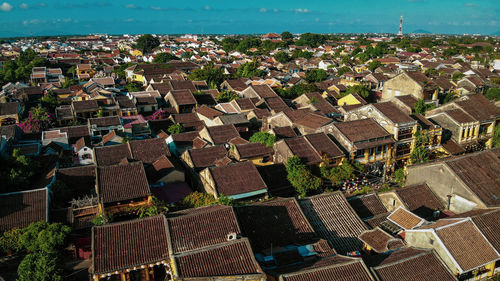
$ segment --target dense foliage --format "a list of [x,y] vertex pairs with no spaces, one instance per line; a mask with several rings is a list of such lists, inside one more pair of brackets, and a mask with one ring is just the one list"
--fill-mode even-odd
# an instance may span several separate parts
[[147,53],[152,51],[152,50],[160,45],[160,43],[159,39],[149,34],[145,34],[147,35],[143,35],[138,38],[136,44],[136,48],[140,50],[144,53]]
[[182,124],[174,124],[170,126],[169,126],[167,130],[169,134],[178,134],[184,132],[185,130]]
[[288,180],[296,190],[296,191],[301,197],[305,197],[313,191],[318,191],[322,186],[322,180],[318,177],[313,174],[301,160],[298,156],[294,155],[288,159],[286,166]]
[[220,92],[217,96],[217,101],[220,102],[218,103],[229,102],[235,99],[238,99],[239,97],[237,94],[231,91],[227,90]]
[[8,60],[4,62],[2,67],[0,70],[0,82],[3,84],[10,82],[24,81],[25,82],[29,81],[33,66],[34,67],[38,67],[49,66],[49,63],[47,59],[39,57],[37,57],[37,53],[31,49],[27,49],[27,50],[21,53],[16,60]]
[[315,84],[311,83],[309,84],[297,84],[291,87],[287,88],[280,88],[276,89],[276,91],[281,97],[289,99],[294,99],[299,96],[305,93],[315,92],[319,90],[319,89]]
[[273,146],[275,141],[276,141],[276,136],[272,134],[265,132],[257,132],[250,137],[249,141],[252,142],[258,142],[270,147],[272,147]]
[[153,63],[166,63],[172,60],[177,60],[178,58],[178,57],[170,53],[163,52],[165,53],[160,53],[156,55],[157,56],[153,59]]
[[489,88],[484,95],[486,95],[484,96],[490,100],[499,101],[500,101],[500,88]]
[[256,61],[251,61],[253,62],[248,62],[243,64],[237,68],[237,73],[236,73],[238,77],[244,77],[248,78],[255,77],[261,77],[265,75],[265,71],[257,68],[261,65]]
[[436,107],[435,106],[434,104],[426,104],[423,99],[419,99],[416,104],[414,110],[415,114],[420,114],[424,115],[426,111],[430,110]]
[[217,68],[212,64],[208,64],[202,68],[196,69],[192,71],[188,77],[190,80],[195,81],[206,81],[210,88],[215,88],[219,85],[225,80],[225,76],[223,71],[222,68]]
[[321,69],[312,69],[306,73],[306,80],[311,83],[314,82],[319,82],[323,81],[327,79],[328,75],[325,70]]

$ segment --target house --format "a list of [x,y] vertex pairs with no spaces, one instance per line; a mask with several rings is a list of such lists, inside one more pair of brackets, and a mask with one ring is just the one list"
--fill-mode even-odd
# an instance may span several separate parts
[[274,162],[279,163],[287,163],[289,158],[295,155],[299,157],[305,165],[316,165],[320,166],[325,165],[337,166],[345,159],[345,155],[331,139],[324,133],[317,133],[315,134],[310,134],[293,138],[289,138],[281,140],[275,143],[274,148],[275,153],[274,158]]
[[321,114],[314,112],[309,109],[303,109],[293,110],[289,110],[283,111],[266,118],[263,121],[263,127],[270,130],[276,127],[284,127],[289,126],[293,128],[298,130],[302,135],[324,131],[333,123],[333,119],[327,117]]
[[364,105],[368,103],[360,96],[356,93],[352,93],[352,94],[345,95],[345,96],[337,100],[337,105],[341,106],[350,105]]
[[99,106],[97,100],[84,100],[82,101],[72,101],[72,105],[71,103],[73,113],[74,113],[76,118],[85,120],[92,117],[96,116],[99,110]]
[[243,199],[255,197],[264,197],[267,193],[267,187],[252,161],[246,161],[218,167],[210,167],[200,172],[200,176],[205,192],[211,194],[216,198],[220,198],[222,195],[227,196],[232,199]]
[[474,223],[471,218],[451,219],[441,219],[429,225],[422,226],[416,229],[406,231],[405,240],[409,246],[431,249],[434,249],[449,269],[460,280],[475,280],[492,276],[498,268],[498,262],[500,259],[500,255]]
[[272,147],[270,147],[258,142],[251,143],[239,144],[233,145],[230,150],[232,155],[236,160],[241,162],[244,161],[252,161],[255,165],[259,166],[270,165],[274,164],[273,161],[273,157],[274,151]]
[[97,167],[96,176],[96,191],[98,198],[99,214],[114,214],[130,212],[130,209],[150,204],[152,199],[146,174],[142,162],[125,163],[108,166],[103,166]]
[[349,197],[347,200],[356,213],[361,219],[365,221],[369,219],[373,218],[379,215],[387,214],[388,211],[377,193],[370,193],[362,195]]
[[[267,260],[272,264],[281,263],[280,258],[288,256],[294,259],[301,259],[297,252],[299,247],[305,248],[309,245],[311,245],[318,241],[318,237],[314,232],[313,226],[309,222],[304,214],[295,198],[281,198],[269,201],[254,203],[236,208],[237,219],[240,223],[242,232],[247,236],[258,259],[258,261],[265,264]],[[259,220],[254,219],[259,217]]]
[[333,136],[347,153],[349,159],[363,163],[373,163],[378,162],[388,164],[392,161],[393,148],[395,141],[392,134],[388,132],[381,126],[371,118],[364,119],[333,124],[329,126],[330,134]]
[[232,123],[227,125],[221,125],[203,128],[199,133],[199,136],[213,145],[227,144],[232,138],[240,137],[240,135],[236,128]]
[[387,220],[393,223],[402,230],[410,230],[418,227],[426,223],[426,220],[416,215],[409,211],[405,208],[400,206],[401,207],[396,208],[388,217],[387,215]]
[[401,110],[391,102],[380,102],[382,103],[369,104],[349,111],[344,117],[345,121],[350,121],[371,118],[383,127],[387,131],[391,133],[396,141],[395,148],[395,159],[404,161],[408,160],[414,147],[415,138],[415,134],[417,131],[417,121],[412,118],[406,113]]
[[119,116],[131,116],[136,115],[138,114],[138,110],[136,105],[133,100],[128,97],[124,96],[120,96],[115,98],[118,105],[120,109],[119,112]]
[[474,209],[494,208],[500,206],[500,185],[497,179],[500,172],[500,159],[497,157],[496,150],[487,150],[484,151],[448,158],[438,161],[424,164],[414,165],[407,168],[407,185],[420,184],[423,179],[445,208],[456,213],[462,213]]
[[76,68],[76,74],[79,80],[87,80],[91,78],[95,75],[96,71],[92,68],[91,64],[78,64]]
[[9,125],[18,124],[20,120],[20,116],[22,112],[22,110],[21,103],[17,102],[10,102],[6,103],[0,103],[0,126],[4,126]]
[[401,248],[404,246],[404,242],[401,239],[395,238],[377,226],[375,229],[365,231],[359,235],[359,239],[364,243],[364,250],[368,253],[376,253],[381,254],[396,250]]
[[436,102],[438,98],[437,91],[433,85],[430,79],[426,77],[423,73],[419,72],[402,72],[402,73],[388,80],[384,83],[384,87],[382,93],[382,100],[389,100],[395,96],[411,95],[418,99],[421,99],[430,102]]
[[435,250],[418,249],[418,248],[409,247],[401,250],[395,251],[386,256],[383,261],[371,267],[371,271],[378,281],[400,280],[402,276],[407,280],[436,281],[434,280],[451,281],[456,281],[457,279],[451,270],[446,265]]
[[331,116],[339,111],[334,108],[332,104],[327,101],[320,93],[316,92],[311,93],[307,93],[300,96],[293,100],[292,103],[298,108],[309,108],[313,111],[318,111],[327,116]]
[[156,280],[165,278],[167,271],[171,271],[169,254],[168,250],[167,227],[167,222],[163,215],[140,219],[114,223],[98,226],[92,228],[92,254],[90,272],[93,281],[108,280]]
[[361,233],[368,229],[364,222],[358,217],[345,198],[341,191],[330,192],[302,199],[299,201],[302,211],[312,226],[316,234],[321,238],[329,242],[338,254],[346,254],[353,251],[359,251],[363,248],[363,244],[358,238]]
[[168,106],[175,108],[176,112],[181,113],[189,113],[193,111],[197,104],[196,100],[190,90],[171,90],[164,98]]
[[240,79],[229,80],[225,80],[220,86],[220,89],[223,90],[228,90],[234,92],[239,95],[241,95],[241,92],[246,89],[247,89],[248,85],[247,83],[248,79],[244,78],[240,78]]
[[244,98],[257,98],[261,100],[269,98],[279,97],[269,85],[251,85],[241,92],[240,96]]
[[198,173],[202,170],[208,167],[215,166],[218,160],[225,158],[228,154],[228,152],[224,146],[220,145],[216,145],[214,146],[204,147],[196,149],[189,149],[185,151],[181,154],[181,158],[185,165],[192,169],[194,172]]
[[0,204],[2,207],[0,210],[0,232],[4,232],[16,228],[22,228],[27,226],[34,222],[42,221],[49,222],[49,191],[47,187],[39,189],[16,192],[0,194]]
[[92,137],[96,137],[103,136],[107,134],[111,131],[123,132],[123,126],[120,117],[116,116],[111,116],[107,117],[88,118],[88,124],[90,131]]
[[76,164],[83,165],[90,165],[94,163],[93,154],[93,152],[90,144],[86,142],[86,139],[82,137],[75,143],[74,147],[74,151],[76,155],[76,159],[75,160]]
[[481,94],[476,94],[458,98],[452,102],[427,112],[426,117],[451,132],[451,136],[446,136],[462,146],[471,146],[475,144],[479,144],[488,148],[492,148],[492,142],[493,134],[496,125],[500,119],[500,109],[492,103]]
[[169,214],[167,220],[168,250],[170,257],[172,280],[212,280],[216,281],[231,280],[250,280],[263,281],[267,278],[256,260],[248,239],[243,237],[233,208],[221,205],[205,207],[181,211]]

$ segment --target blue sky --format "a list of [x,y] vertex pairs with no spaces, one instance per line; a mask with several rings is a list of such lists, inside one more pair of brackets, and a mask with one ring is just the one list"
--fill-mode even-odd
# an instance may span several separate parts
[[295,33],[312,32],[325,33],[348,32],[397,32],[400,14],[405,16],[404,32],[412,32],[416,30],[425,30],[435,33],[447,33],[456,34],[469,33],[492,34],[500,31],[500,0],[394,0],[307,1],[287,0],[263,1],[259,0],[247,1],[223,0],[202,1],[196,0],[187,1],[157,0],[120,0],[116,1],[100,0],[61,1],[51,0],[0,0],[0,37],[29,35],[31,31],[35,35],[79,34],[100,33],[117,34],[128,33],[133,34],[144,33],[254,33],[281,32],[287,30]]

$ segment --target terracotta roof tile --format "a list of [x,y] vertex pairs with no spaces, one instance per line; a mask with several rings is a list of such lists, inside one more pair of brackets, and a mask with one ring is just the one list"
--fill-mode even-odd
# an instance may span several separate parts
[[227,195],[225,196],[237,195],[260,190],[267,189],[267,187],[257,170],[254,164],[250,161],[246,161],[221,167],[215,167],[209,168],[215,183],[216,191],[219,195]]
[[0,194],[0,204],[3,208],[0,208],[0,233],[14,228],[22,228],[28,226],[30,223],[40,221],[48,221],[48,206],[47,189],[40,189],[37,190]]
[[168,251],[167,244],[166,225],[164,215],[142,219],[110,224],[95,227],[92,229],[93,259],[92,273],[106,273],[161,261],[168,260]]
[[338,192],[328,193],[307,198],[300,201],[300,204],[307,218],[308,218],[317,234],[322,238],[328,240],[333,246],[336,251],[340,253],[345,253],[362,249],[362,242],[357,238],[363,231],[368,230],[366,226],[357,215],[347,202],[342,193]]
[[439,200],[425,183],[421,184],[406,187],[402,189],[396,189],[397,194],[406,205],[409,209],[412,212],[423,218],[429,218],[433,216],[433,212],[437,210],[441,210],[445,208],[444,207]]
[[145,171],[142,162],[133,162],[131,163],[118,165],[98,167],[97,175],[98,177],[98,193],[101,198],[103,203],[117,202],[122,201],[146,197],[150,195],[150,191]]
[[188,152],[194,165],[194,168],[205,168],[210,166],[215,165],[215,161],[226,156],[228,151],[222,146],[211,146],[213,147],[208,147],[197,149],[190,149]]
[[160,138],[153,138],[149,139],[130,141],[129,143],[132,154],[133,159],[141,161],[145,164],[151,164],[161,157],[164,156],[170,157],[171,155],[169,151],[166,143],[164,139]]
[[426,221],[421,218],[401,207],[400,207],[397,209],[387,217],[388,219],[404,229],[412,229],[420,225]]
[[378,227],[372,230],[368,230],[359,235],[359,239],[365,243],[372,248],[375,252],[379,253],[383,253],[389,251],[391,251],[404,246],[404,242],[402,240],[393,237]]
[[382,214],[387,213],[387,210],[383,204],[379,197],[375,192],[370,194],[362,195],[361,196],[351,197],[347,199],[349,203],[359,216],[361,219],[370,218]]

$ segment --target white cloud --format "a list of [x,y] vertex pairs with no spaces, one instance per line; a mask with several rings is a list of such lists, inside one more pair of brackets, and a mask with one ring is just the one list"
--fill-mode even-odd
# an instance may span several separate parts
[[129,4],[125,6],[125,8],[130,9],[138,9],[138,7],[132,4]]
[[267,12],[267,9],[265,8],[261,8],[260,7],[259,12],[263,13]]
[[24,9],[28,9],[29,8],[28,4],[25,3],[21,3],[19,6],[19,8]]
[[[24,20],[23,23],[25,26],[32,25],[36,25],[42,23],[42,21],[38,19],[33,19],[31,20]],[[44,20],[43,22],[45,22]]]
[[154,10],[159,11],[163,10],[167,10],[167,8],[165,8],[157,6],[152,6],[151,9]]
[[136,20],[132,18],[127,18],[129,19],[125,19],[124,22],[133,22]]
[[276,13],[280,11],[276,8],[274,8],[273,11],[274,12]]
[[299,9],[295,9],[294,12],[299,13],[309,13],[310,11],[309,9],[297,8]]
[[8,12],[12,10],[13,8],[14,7],[10,4],[6,2],[3,2],[0,6],[0,10],[6,12]]
[[207,5],[203,8],[208,11],[209,10],[211,10],[211,7],[208,5]]

